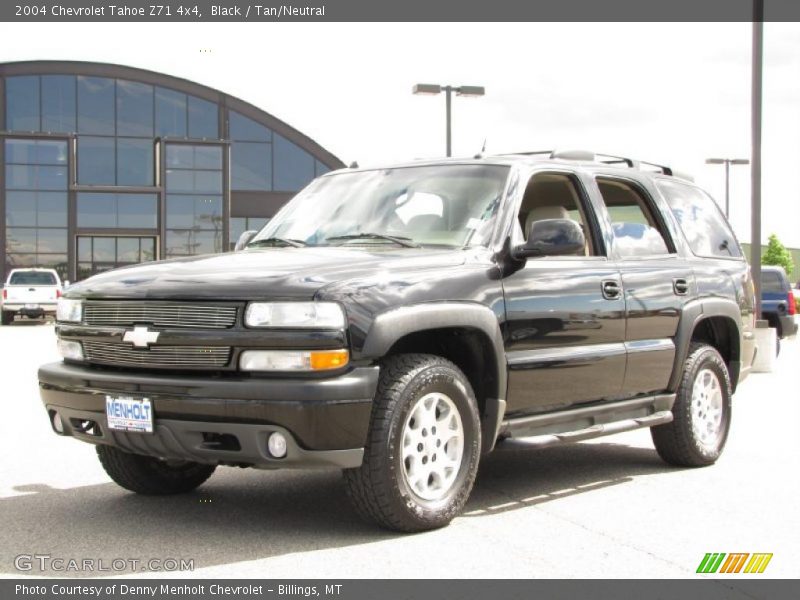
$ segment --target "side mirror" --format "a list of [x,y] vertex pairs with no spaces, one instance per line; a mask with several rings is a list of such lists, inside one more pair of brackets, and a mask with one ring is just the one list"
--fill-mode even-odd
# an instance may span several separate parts
[[234,251],[239,251],[244,249],[257,233],[257,230],[249,230],[242,233],[238,239],[235,246]]
[[526,242],[513,248],[512,253],[515,258],[520,259],[536,256],[558,256],[575,254],[582,251],[585,247],[585,237],[579,223],[569,219],[546,219],[534,221],[531,225]]

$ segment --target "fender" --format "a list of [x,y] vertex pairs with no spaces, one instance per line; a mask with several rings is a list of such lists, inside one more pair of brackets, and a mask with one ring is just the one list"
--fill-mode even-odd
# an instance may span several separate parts
[[719,298],[701,298],[688,303],[684,306],[675,337],[675,362],[668,386],[668,391],[676,391],[680,382],[683,370],[683,364],[687,357],[692,334],[700,321],[710,317],[724,317],[732,320],[738,333],[738,347],[733,349],[731,357],[731,379],[735,390],[741,365],[740,355],[743,341],[743,333],[741,323],[741,309],[735,301]]
[[498,318],[492,310],[484,305],[462,302],[433,302],[400,307],[379,314],[374,320],[367,334],[362,353],[364,357],[378,359],[386,354],[397,341],[409,334],[428,330],[454,327],[475,329],[484,333],[491,342],[497,366],[496,378],[497,388],[493,398],[486,398],[485,414],[481,415],[482,439],[482,448],[485,453],[493,448],[503,420],[506,406],[507,378],[507,365],[502,334],[499,325]]

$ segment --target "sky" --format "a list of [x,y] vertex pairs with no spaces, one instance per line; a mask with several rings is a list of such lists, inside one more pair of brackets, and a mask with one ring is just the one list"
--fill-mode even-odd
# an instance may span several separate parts
[[[444,155],[445,145],[444,96],[415,96],[411,92],[414,83],[486,86],[484,98],[453,98],[453,155],[472,156],[486,144],[487,153],[551,149],[584,149],[665,164],[690,175],[722,204],[724,200],[724,167],[704,164],[707,157],[750,158],[751,23],[504,23],[496,24],[366,23],[296,23],[20,24],[0,23],[0,62],[24,60],[82,60],[115,63],[162,72],[195,81],[244,99],[300,130],[347,163],[356,160],[362,166]],[[787,245],[800,248],[800,23],[766,23],[765,27],[762,238],[774,232]],[[750,168],[738,166],[731,171],[731,221],[740,241],[750,241]]]

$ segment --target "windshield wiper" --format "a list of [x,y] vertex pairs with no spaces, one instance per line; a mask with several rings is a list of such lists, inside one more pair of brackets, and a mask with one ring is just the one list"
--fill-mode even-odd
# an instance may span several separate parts
[[422,246],[414,242],[411,238],[400,236],[393,236],[384,234],[367,232],[353,234],[328,237],[326,241],[341,240],[345,241],[349,240],[364,239],[386,240],[405,247],[415,248],[419,248]]
[[300,240],[275,237],[261,239],[252,241],[246,246],[251,247],[266,246],[278,244],[282,244],[293,247],[303,247],[307,245],[306,243]]

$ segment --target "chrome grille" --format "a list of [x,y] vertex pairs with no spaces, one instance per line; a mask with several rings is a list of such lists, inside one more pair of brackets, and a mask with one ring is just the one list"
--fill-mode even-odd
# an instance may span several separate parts
[[231,351],[231,347],[215,346],[152,346],[148,349],[136,349],[125,343],[84,341],[83,345],[85,358],[88,362],[119,366],[168,368],[176,369],[185,368],[221,368],[228,364]]
[[126,302],[90,302],[83,304],[84,320],[88,325],[101,326],[129,326],[137,324],[149,324],[160,327],[209,329],[223,329],[233,327],[236,321],[237,307],[222,305],[203,305],[192,303]]

